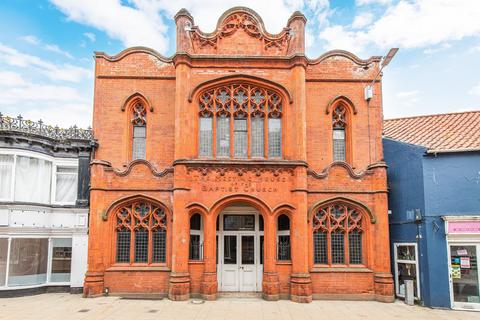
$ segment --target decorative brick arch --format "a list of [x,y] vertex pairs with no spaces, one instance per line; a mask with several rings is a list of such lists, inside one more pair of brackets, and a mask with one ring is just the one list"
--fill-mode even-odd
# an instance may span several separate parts
[[153,203],[158,206],[164,209],[167,216],[169,222],[173,221],[172,220],[172,212],[169,207],[162,202],[150,196],[142,194],[135,194],[137,195],[132,195],[120,198],[111,203],[107,208],[102,214],[102,221],[108,221],[113,212],[121,207],[133,202],[142,200],[144,201]]
[[240,204],[245,204],[250,206],[258,210],[261,215],[265,217],[265,216],[273,214],[271,208],[264,202],[260,199],[256,197],[249,195],[244,195],[238,194],[240,195],[230,195],[222,198],[215,202],[209,210],[209,214],[214,215],[214,217],[218,217],[222,210],[232,205],[242,203]]
[[189,102],[196,101],[199,95],[199,91],[203,91],[202,92],[215,87],[235,83],[246,83],[259,86],[264,87],[277,92],[285,97],[285,101],[288,101],[289,105],[293,103],[293,99],[292,95],[289,90],[282,85],[276,82],[270,80],[255,76],[246,74],[237,74],[233,75],[229,75],[209,80],[202,82],[197,85],[189,92],[188,99]]
[[338,104],[342,104],[347,107],[351,113],[355,115],[357,114],[357,110],[355,106],[351,100],[346,96],[342,95],[339,95],[330,100],[325,109],[325,112],[327,115],[331,113],[333,108],[337,106]]
[[143,94],[137,91],[126,98],[121,108],[122,111],[124,111],[130,107],[131,107],[138,101],[143,103],[146,107],[147,108],[148,106],[149,111],[152,112],[154,111],[153,105],[152,105],[147,97]]
[[359,201],[343,197],[335,197],[327,199],[323,200],[320,200],[311,205],[307,215],[308,223],[312,222],[313,215],[315,211],[324,206],[336,204],[341,204],[351,206],[357,209],[365,218],[369,220],[371,224],[376,224],[376,218],[374,214],[369,208],[369,207]]

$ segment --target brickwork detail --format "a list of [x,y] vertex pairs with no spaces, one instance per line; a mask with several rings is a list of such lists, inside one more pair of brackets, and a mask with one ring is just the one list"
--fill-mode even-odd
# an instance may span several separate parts
[[[128,48],[114,57],[96,52],[94,115],[93,134],[99,143],[91,163],[91,197],[88,266],[84,287],[84,296],[98,296],[108,287],[112,294],[140,293],[167,296],[173,300],[185,300],[194,295],[213,300],[222,289],[222,276],[217,270],[216,219],[233,207],[246,206],[263,218],[263,273],[256,287],[267,300],[288,299],[303,303],[318,298],[376,299],[380,301],[392,301],[393,285],[390,268],[386,171],[381,145],[382,101],[380,81],[374,84],[376,95],[367,103],[363,97],[363,89],[379,71],[380,57],[363,60],[348,52],[339,50],[328,52],[316,59],[305,58],[305,17],[299,12],[293,13],[282,32],[276,35],[267,32],[259,15],[249,8],[235,7],[220,16],[214,33],[204,33],[195,26],[193,17],[184,9],[175,16],[177,51],[170,59],[149,48]],[[203,260],[189,261],[190,218],[194,213],[202,216]],[[290,221],[290,261],[277,261],[278,216],[287,215]],[[332,251],[330,241],[336,241],[336,255],[343,248],[343,262],[333,263],[329,252],[325,263],[315,263],[314,243],[321,232],[327,235],[325,252]],[[335,127],[345,128],[346,158],[334,162],[333,149]],[[165,231],[165,259],[161,262],[153,262],[153,229]],[[124,230],[130,230],[129,252],[125,262],[117,261],[117,235]],[[143,159],[132,160],[133,130],[134,126],[144,126],[140,132]],[[217,144],[226,149],[215,153]],[[331,238],[337,230],[343,237]],[[216,129],[223,131],[217,142]],[[148,230],[148,236],[136,231]],[[237,144],[242,153],[234,152]],[[143,255],[135,255],[136,247]]]

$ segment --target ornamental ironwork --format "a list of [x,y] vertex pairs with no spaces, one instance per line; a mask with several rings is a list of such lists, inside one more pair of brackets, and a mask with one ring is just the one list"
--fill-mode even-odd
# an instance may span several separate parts
[[20,115],[15,118],[2,115],[0,112],[0,131],[9,131],[25,133],[27,134],[41,136],[55,140],[63,141],[68,140],[87,140],[91,141],[94,139],[92,130],[90,127],[87,129],[78,128],[76,125],[69,128],[60,128],[57,126],[45,125],[42,120],[35,122],[30,120],[26,120]]

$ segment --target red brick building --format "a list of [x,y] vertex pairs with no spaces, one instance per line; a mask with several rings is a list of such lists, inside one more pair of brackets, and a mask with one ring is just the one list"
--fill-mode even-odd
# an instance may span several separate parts
[[265,299],[287,298],[300,302],[329,298],[393,300],[393,286],[390,268],[387,211],[386,167],[383,161],[381,138],[382,126],[381,83],[375,82],[375,96],[368,102],[363,99],[364,88],[379,71],[380,56],[363,60],[346,51],[330,51],[315,59],[305,57],[305,17],[299,12],[294,13],[280,34],[268,34],[259,15],[247,8],[232,8],[220,17],[215,31],[208,34],[200,31],[187,11],[182,9],[175,17],[177,29],[177,52],[169,59],[148,48],[130,48],[113,57],[96,52],[94,119],[94,134],[99,144],[92,161],[89,260],[84,289],[85,296],[99,295],[108,290],[112,294],[160,294],[179,301],[196,295],[213,300],[221,291],[261,292]]

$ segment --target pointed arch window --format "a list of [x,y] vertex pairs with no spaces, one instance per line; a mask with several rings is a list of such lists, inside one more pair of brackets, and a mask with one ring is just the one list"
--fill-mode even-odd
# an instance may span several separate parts
[[282,213],[277,220],[277,260],[282,261],[291,261],[291,254],[290,231],[290,220],[288,216]]
[[283,101],[281,95],[271,90],[254,85],[246,84],[230,84],[207,90],[201,94],[199,100],[199,156],[203,157],[238,158],[280,158],[282,154],[282,115]]
[[333,135],[333,161],[347,161],[347,145],[346,141],[347,117],[347,110],[343,104],[339,104],[334,108],[332,117]]
[[316,211],[313,217],[314,262],[316,264],[339,265],[359,265],[363,264],[363,242],[364,228],[362,216],[357,210],[347,205],[341,204],[333,204],[321,208]]
[[166,263],[166,215],[164,210],[154,204],[144,201],[136,201],[118,209],[115,214],[116,218],[116,263]]
[[189,257],[190,260],[203,260],[203,227],[202,218],[200,214],[196,213],[191,216],[190,221],[190,234]]
[[132,148],[132,160],[141,159],[145,159],[146,157],[146,108],[145,104],[141,101],[137,101],[133,106],[132,111]]

